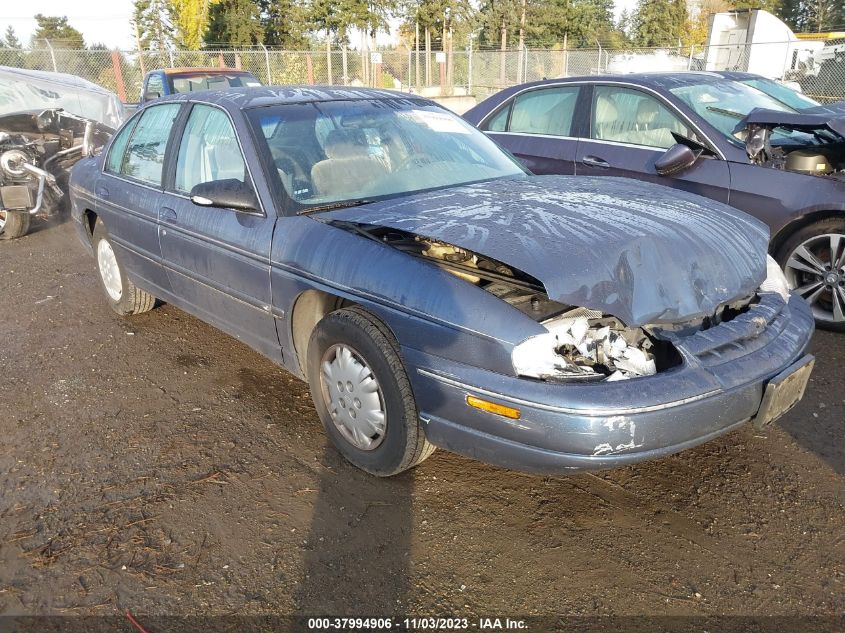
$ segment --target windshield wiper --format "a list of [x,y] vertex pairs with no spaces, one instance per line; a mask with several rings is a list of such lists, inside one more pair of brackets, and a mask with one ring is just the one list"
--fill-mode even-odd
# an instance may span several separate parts
[[335,210],[360,206],[376,202],[372,199],[359,199],[357,200],[345,201],[314,206],[303,209],[297,212],[297,215],[305,215],[317,212]]
[[717,107],[712,106],[708,106],[705,108],[709,111],[716,113],[721,114],[735,118],[740,119],[744,118],[746,115],[733,111]]

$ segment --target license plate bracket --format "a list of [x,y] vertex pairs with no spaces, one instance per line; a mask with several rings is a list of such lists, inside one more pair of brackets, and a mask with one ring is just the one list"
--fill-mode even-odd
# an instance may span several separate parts
[[754,426],[759,429],[770,424],[785,414],[799,402],[804,395],[815,360],[813,356],[808,354],[788,367],[768,382],[765,388],[760,407],[754,419]]

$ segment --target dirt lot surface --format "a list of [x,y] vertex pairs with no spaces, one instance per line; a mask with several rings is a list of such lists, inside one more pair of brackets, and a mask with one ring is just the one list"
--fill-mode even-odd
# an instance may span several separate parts
[[595,475],[537,477],[498,469],[440,451],[414,471],[389,480],[374,479],[349,466],[327,445],[306,386],[246,347],[170,305],[126,320],[110,312],[95,278],[94,265],[67,224],[44,228],[17,242],[0,242],[0,368],[3,378],[0,409],[0,614],[182,614],[285,613],[365,615],[647,614],[842,615],[845,596],[845,337],[822,332],[815,335],[816,370],[805,402],[761,436],[748,427],[696,449],[655,462]]

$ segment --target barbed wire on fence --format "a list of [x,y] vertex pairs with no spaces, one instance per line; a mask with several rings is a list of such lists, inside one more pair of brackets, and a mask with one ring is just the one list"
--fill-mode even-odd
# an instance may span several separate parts
[[380,87],[414,92],[427,96],[472,94],[480,99],[507,87],[524,82],[562,77],[648,71],[747,71],[794,83],[806,93],[823,101],[845,98],[845,39],[821,43],[801,41],[725,45],[611,49],[601,48],[494,50],[457,50],[451,53],[418,51],[409,47],[372,52],[350,48],[303,51],[278,50],[261,46],[240,49],[124,51],[61,48],[55,44],[23,49],[0,48],[0,65],[66,73],[82,77],[117,93],[126,102],[138,101],[144,74],[152,69],[205,66],[237,68],[249,71],[267,85],[320,84]]

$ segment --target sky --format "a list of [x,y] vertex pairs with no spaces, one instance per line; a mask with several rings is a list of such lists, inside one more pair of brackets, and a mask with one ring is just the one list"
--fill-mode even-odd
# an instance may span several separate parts
[[[20,41],[28,43],[36,27],[34,15],[40,13],[53,16],[67,16],[71,25],[82,32],[86,44],[104,44],[110,48],[129,50],[134,48],[134,37],[129,23],[133,4],[133,0],[26,0],[17,3],[12,0],[4,0],[0,5],[0,34],[10,25],[14,28]],[[636,5],[636,0],[615,0],[615,12],[617,17],[625,7],[630,10]]]

